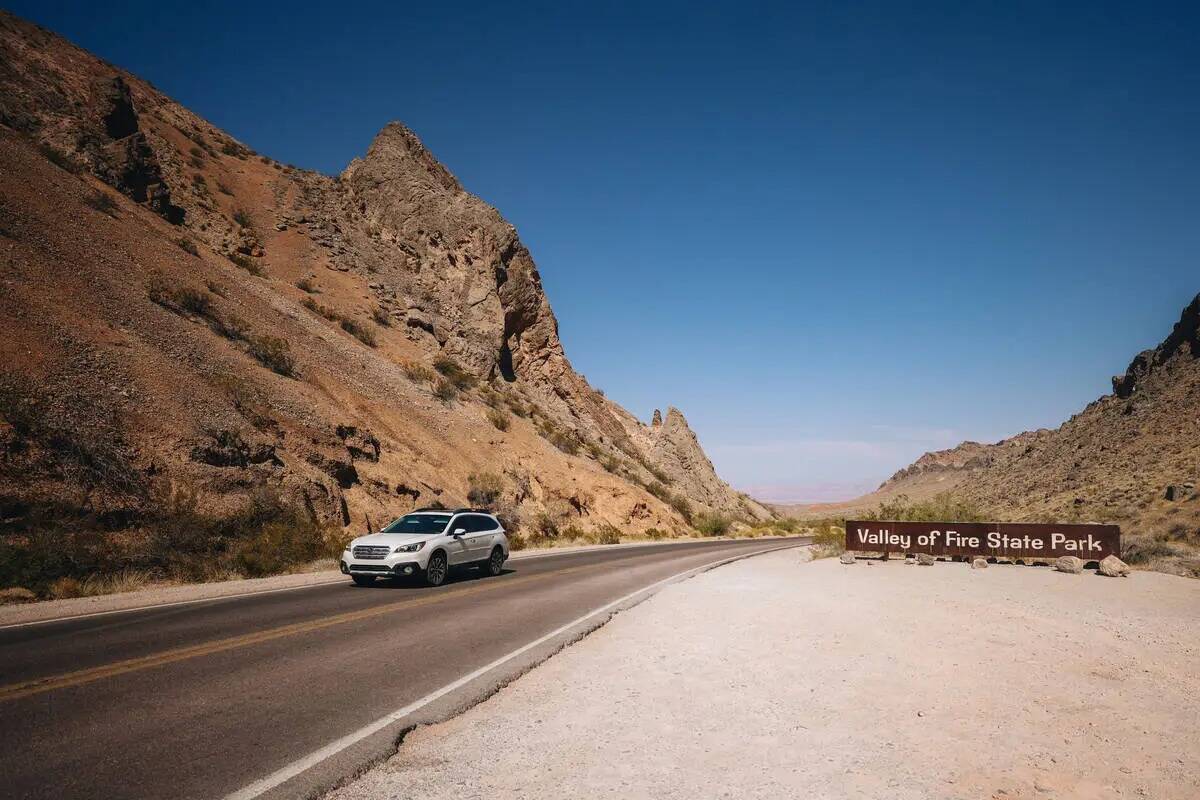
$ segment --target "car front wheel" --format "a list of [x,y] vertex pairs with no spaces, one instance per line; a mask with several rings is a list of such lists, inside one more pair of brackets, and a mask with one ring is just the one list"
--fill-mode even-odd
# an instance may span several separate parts
[[436,552],[431,556],[425,571],[425,580],[428,585],[435,586],[440,586],[445,582],[448,570],[448,566],[446,556],[440,552]]

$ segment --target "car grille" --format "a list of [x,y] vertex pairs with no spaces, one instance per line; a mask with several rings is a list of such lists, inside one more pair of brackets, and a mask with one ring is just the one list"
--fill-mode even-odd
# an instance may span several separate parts
[[356,564],[351,567],[352,572],[376,572],[387,573],[391,571],[386,565],[378,564]]
[[391,548],[387,546],[357,546],[353,548],[353,554],[355,558],[367,560],[383,560],[388,554]]

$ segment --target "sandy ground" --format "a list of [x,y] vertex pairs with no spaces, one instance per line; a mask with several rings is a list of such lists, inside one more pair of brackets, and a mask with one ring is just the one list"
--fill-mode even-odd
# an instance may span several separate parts
[[793,798],[904,800],[920,798],[1200,798],[1200,581],[1143,572],[1121,579],[1057,573],[1047,568],[994,565],[984,571],[946,562],[929,567],[892,562],[844,566],[831,559],[802,565],[797,550],[737,562],[665,589],[454,720],[410,733],[396,756],[333,794],[337,800],[395,798]]
[[[0,605],[0,626],[25,624],[101,613],[259,593],[293,589],[349,580],[337,570],[317,567],[311,571],[252,579],[241,579],[191,584],[158,584],[134,591],[20,604]],[[636,542],[613,545],[572,545],[526,549],[512,553],[510,559],[514,561],[547,555],[602,549],[643,547],[661,544],[695,542],[694,537],[671,540]]]

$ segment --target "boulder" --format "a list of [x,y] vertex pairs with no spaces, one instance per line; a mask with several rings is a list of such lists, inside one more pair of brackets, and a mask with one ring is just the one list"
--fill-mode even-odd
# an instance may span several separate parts
[[1098,570],[1099,574],[1111,577],[1124,577],[1130,575],[1130,567],[1118,557],[1114,555],[1109,555],[1100,562]]
[[971,560],[970,565],[972,569],[985,569],[988,567],[988,563],[985,558],[980,557],[976,557]]
[[856,563],[855,555],[852,553],[847,552],[840,555],[840,562],[847,565]]
[[936,564],[936,559],[933,555],[925,553],[919,553],[917,556],[917,563],[920,565],[925,565],[927,566]]
[[812,561],[814,557],[811,548],[807,547],[799,549],[798,556],[800,563],[807,563]]
[[1066,573],[1078,574],[1083,571],[1084,562],[1080,558],[1073,556],[1063,556],[1056,559],[1054,565],[1056,570]]

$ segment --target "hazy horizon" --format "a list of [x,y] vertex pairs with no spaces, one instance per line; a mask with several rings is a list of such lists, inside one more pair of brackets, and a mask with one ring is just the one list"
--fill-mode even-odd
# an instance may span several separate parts
[[920,7],[763,4],[638,4],[355,8],[303,3],[173,8],[139,1],[97,15],[92,4],[15,2],[7,7],[140,76],[259,151],[306,168],[337,173],[393,118],[410,126],[460,180],[515,224],[541,269],[569,358],[594,385],[643,419],[670,404],[683,410],[725,480],[769,500],[828,501],[870,490],[923,452],[1058,425],[1103,393],[1136,353],[1161,341],[1198,289],[1193,261],[1200,239],[1193,212],[1200,204],[1200,60],[1196,11],[1187,5],[1023,4],[972,10],[953,3]]

